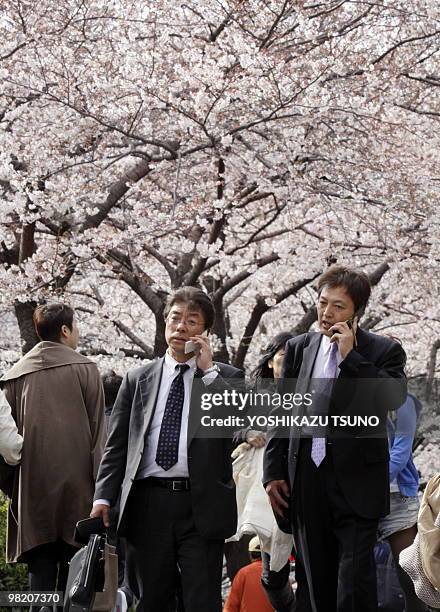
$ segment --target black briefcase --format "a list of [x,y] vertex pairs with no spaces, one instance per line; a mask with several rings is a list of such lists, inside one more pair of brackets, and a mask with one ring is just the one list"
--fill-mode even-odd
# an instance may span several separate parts
[[105,563],[108,558],[108,534],[102,518],[88,518],[76,523],[74,538],[78,544],[86,544],[72,558],[69,565],[69,571],[64,599],[64,612],[91,612],[95,600],[96,592],[103,592],[106,576]]
[[88,544],[79,550],[73,557],[70,564],[64,602],[64,612],[90,612],[93,608],[96,592],[103,590],[104,582],[104,555],[105,545],[107,540],[105,535],[95,534],[91,534],[89,538]]

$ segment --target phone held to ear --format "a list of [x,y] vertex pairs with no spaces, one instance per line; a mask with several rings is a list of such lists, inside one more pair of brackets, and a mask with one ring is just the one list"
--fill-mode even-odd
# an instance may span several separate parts
[[354,341],[354,346],[357,346],[357,340],[356,335],[353,329],[354,320],[356,319],[357,323],[359,319],[359,311],[356,311],[353,315],[353,316],[349,318],[346,322],[346,323],[351,331],[352,329]]
[[[351,331],[352,329],[353,331],[353,326],[355,318],[357,321],[359,318],[359,313],[357,310],[350,318],[345,321]],[[355,333],[353,332],[353,334],[355,346],[357,346],[357,342]]]
[[[200,349],[199,345],[195,343],[192,341],[186,341],[185,344],[184,349],[184,353],[186,354],[194,352],[195,354],[199,354]],[[200,335],[205,336],[209,335],[208,334],[207,330],[206,330]]]
[[185,354],[189,353],[194,352],[196,353],[198,350],[198,345],[197,345],[192,341],[187,341],[186,343],[185,341],[184,352]]

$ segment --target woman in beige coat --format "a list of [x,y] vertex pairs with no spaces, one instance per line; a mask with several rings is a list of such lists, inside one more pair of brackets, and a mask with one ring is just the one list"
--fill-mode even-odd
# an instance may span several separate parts
[[73,536],[76,522],[88,516],[93,497],[94,483],[104,444],[104,398],[101,380],[96,364],[76,351],[79,336],[73,309],[61,304],[38,306],[34,315],[35,328],[42,341],[24,356],[0,381],[12,410],[12,415],[24,440],[21,463],[15,475],[12,497],[8,515],[7,562],[24,562],[28,564],[31,590],[55,590],[56,577],[58,573],[58,589],[62,591],[67,569],[67,563],[75,551]]

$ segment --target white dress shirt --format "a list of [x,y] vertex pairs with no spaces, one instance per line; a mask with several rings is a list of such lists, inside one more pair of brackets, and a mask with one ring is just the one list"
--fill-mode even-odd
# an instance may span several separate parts
[[6,399],[4,392],[0,389],[0,452],[7,464],[14,465],[19,464],[21,457],[21,451],[23,443],[23,438],[18,432],[16,424],[12,416],[10,406]]
[[[312,372],[312,376],[309,382],[308,391],[313,393],[317,392],[313,404],[307,410],[307,416],[323,416],[327,413],[328,407],[328,402],[326,399],[323,405],[322,391],[321,388],[325,373],[324,368],[326,362],[328,358],[331,346],[330,338],[322,334],[320,342]],[[325,437],[325,427],[319,428],[317,426],[305,425],[301,430],[303,435],[307,437]],[[339,365],[342,360],[338,347],[336,354],[336,360],[338,365],[337,376],[339,375]]]
[[[175,366],[183,364],[174,360],[167,350],[164,359],[161,381],[154,414],[145,441],[144,453],[136,475],[136,479],[146,478],[151,476],[156,477],[181,478],[189,476],[187,454],[187,436],[190,402],[193,379],[197,368],[195,356],[184,363],[190,367],[183,375],[184,385],[184,402],[183,406],[177,463],[166,471],[155,462],[161,425],[171,384],[178,373]],[[205,385],[212,383],[219,374],[214,371],[207,374],[201,378]],[[99,499],[94,501],[94,506],[100,504],[110,505],[109,500]]]
[[185,363],[190,367],[183,373],[184,389],[184,399],[182,415],[178,454],[178,460],[176,464],[166,471],[156,463],[156,456],[161,426],[168,396],[172,382],[179,374],[176,366],[183,365],[170,356],[168,351],[165,355],[159,391],[157,398],[155,410],[146,439],[143,457],[136,476],[137,479],[151,476],[164,478],[169,477],[188,477],[187,444],[187,435],[190,401],[192,385],[196,369],[196,358],[193,357]]

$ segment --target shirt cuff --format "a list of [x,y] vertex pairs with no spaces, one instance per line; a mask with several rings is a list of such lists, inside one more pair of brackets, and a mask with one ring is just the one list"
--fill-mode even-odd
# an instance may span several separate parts
[[93,502],[93,507],[94,507],[99,504],[104,505],[110,506],[111,505],[109,500],[103,499],[98,499]]
[[202,382],[203,380],[204,384],[208,386],[209,385],[218,377],[218,372],[214,370],[214,371],[209,372],[202,377]]

